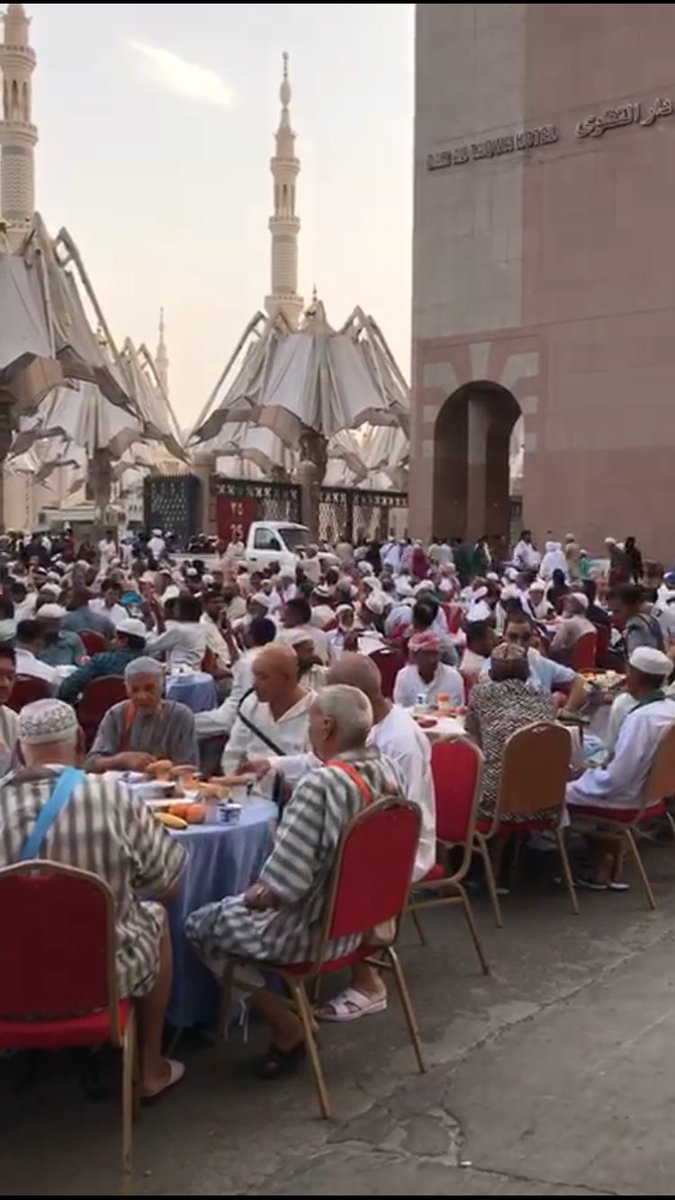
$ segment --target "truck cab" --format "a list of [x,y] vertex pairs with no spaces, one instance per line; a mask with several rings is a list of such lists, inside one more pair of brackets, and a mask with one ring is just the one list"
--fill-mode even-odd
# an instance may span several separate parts
[[[312,537],[309,529],[302,525],[290,522],[274,521],[253,521],[248,530],[245,554],[245,564],[248,570],[262,570],[274,563],[278,563],[281,569],[294,571],[302,562],[307,546],[312,544]],[[328,553],[319,552],[322,568],[338,562],[336,556]]]

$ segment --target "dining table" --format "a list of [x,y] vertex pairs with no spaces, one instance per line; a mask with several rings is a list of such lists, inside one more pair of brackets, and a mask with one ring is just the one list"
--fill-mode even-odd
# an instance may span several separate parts
[[214,976],[198,958],[185,936],[184,927],[187,916],[202,906],[242,892],[255,880],[272,846],[277,816],[277,806],[263,797],[255,796],[245,800],[236,820],[221,821],[215,813],[212,820],[170,833],[187,849],[188,858],[179,895],[167,904],[173,955],[173,981],[167,1012],[167,1022],[179,1029],[197,1025],[214,1025],[217,1013],[218,989]]

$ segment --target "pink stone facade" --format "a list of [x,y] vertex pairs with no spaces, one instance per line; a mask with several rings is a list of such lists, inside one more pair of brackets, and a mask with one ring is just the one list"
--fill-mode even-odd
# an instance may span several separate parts
[[[647,553],[671,562],[675,557],[673,457],[675,435],[675,4],[418,4],[417,23],[411,527],[414,534],[480,534],[491,513],[479,496],[486,462],[475,439],[466,449],[438,454],[437,418],[446,401],[460,386],[490,383],[516,399],[524,420],[524,520],[541,540],[550,528],[560,537],[572,530],[591,553],[601,553],[603,537],[635,534]],[[442,503],[451,465],[468,453],[467,487],[470,493],[465,528],[435,527],[448,517]],[[556,140],[487,157],[482,150],[486,142],[507,147],[524,131],[555,129]],[[456,163],[430,171],[427,157],[454,151]]]

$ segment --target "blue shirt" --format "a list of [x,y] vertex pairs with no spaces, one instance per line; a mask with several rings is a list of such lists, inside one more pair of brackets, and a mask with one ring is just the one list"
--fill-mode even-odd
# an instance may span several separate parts
[[[555,688],[570,686],[577,676],[575,671],[551,659],[547,658],[531,647],[528,651],[529,675],[529,682],[533,688],[543,693],[551,693]],[[481,678],[489,677],[489,670],[490,662],[488,658],[481,674]]]
[[58,699],[73,703],[85,689],[88,683],[97,678],[107,676],[123,676],[127,665],[142,652],[125,648],[121,648],[99,653],[92,656],[89,662],[81,667],[61,683],[58,692]]
[[86,655],[85,647],[78,635],[62,628],[59,632],[55,641],[49,642],[45,645],[37,657],[43,662],[53,667],[60,666],[79,666],[81,661]]

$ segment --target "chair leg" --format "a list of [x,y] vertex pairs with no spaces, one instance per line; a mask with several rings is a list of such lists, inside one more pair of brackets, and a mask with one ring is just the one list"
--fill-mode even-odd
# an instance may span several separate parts
[[228,959],[225,966],[222,979],[215,1036],[215,1051],[217,1060],[223,1060],[225,1051],[225,1036],[228,1022],[232,988],[232,982],[236,964],[233,959]]
[[303,985],[294,981],[290,986],[297,1010],[302,1022],[306,1048],[317,1093],[321,1115],[327,1119],[331,1117],[330,1101],[316,1042],[312,1026],[312,1016],[310,1004]]
[[426,1068],[423,1056],[421,1041],[414,1010],[401,965],[397,955],[393,947],[384,947],[384,952],[392,968],[399,996],[420,1072],[425,1074]]
[[485,974],[490,974],[490,969],[486,958],[478,931],[472,907],[468,896],[464,888],[461,884],[457,884],[456,886],[462,901],[464,911],[469,929],[482,969]]
[[476,841],[483,863],[486,881],[493,909],[496,924],[498,928],[503,928],[503,922],[500,903],[496,888],[496,883],[491,861],[487,842],[482,834],[475,834]]
[[566,845],[564,835],[560,827],[555,827],[555,835],[561,861],[562,871],[574,915],[579,915],[579,908],[576,890],[574,883]]
[[648,905],[651,910],[655,910],[657,905],[653,890],[649,881],[633,832],[630,828],[626,828],[625,832],[628,843],[643,884],[644,889],[647,897]]
[[675,820],[672,814],[667,808],[665,814],[669,825],[674,842],[675,840]]
[[122,1051],[122,1172],[121,1195],[133,1195],[132,1164],[134,1100],[135,1039],[135,1014],[132,1007],[124,1036]]
[[520,834],[514,837],[513,854],[510,869],[510,885],[514,889],[518,879],[523,838]]
[[423,927],[419,918],[419,916],[415,908],[411,908],[410,910],[412,917],[418,936],[420,944],[425,947],[429,944]]

